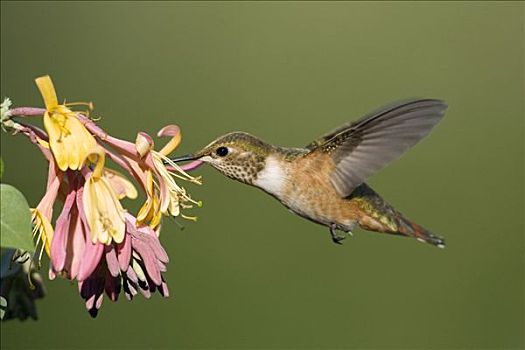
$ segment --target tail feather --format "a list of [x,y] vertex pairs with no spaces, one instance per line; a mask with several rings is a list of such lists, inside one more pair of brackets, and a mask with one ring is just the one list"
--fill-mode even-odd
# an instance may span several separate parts
[[385,201],[374,191],[367,184],[362,184],[354,190],[354,191],[347,199],[354,203],[360,213],[358,220],[359,226],[366,230],[412,237],[422,242],[428,243],[441,248],[445,248],[445,243],[444,239],[406,218]]
[[426,229],[415,223],[407,219],[400,214],[397,219],[398,223],[398,231],[403,235],[413,237],[420,241],[428,243],[436,246],[440,248],[445,248],[445,240]]

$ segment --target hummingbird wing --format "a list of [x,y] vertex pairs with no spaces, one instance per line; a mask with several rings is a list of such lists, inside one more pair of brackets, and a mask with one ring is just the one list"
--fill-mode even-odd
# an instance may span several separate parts
[[331,176],[331,182],[340,196],[346,197],[367,178],[384,167],[389,163],[399,157],[408,149],[429,134],[431,130],[443,117],[448,106],[442,101],[433,99],[417,99],[394,104],[367,115],[358,120],[344,125],[325,135],[305,147],[312,152],[319,151],[330,154],[335,163],[336,167]]

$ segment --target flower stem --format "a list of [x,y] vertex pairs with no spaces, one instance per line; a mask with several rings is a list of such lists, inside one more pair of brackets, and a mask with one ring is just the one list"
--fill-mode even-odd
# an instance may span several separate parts
[[26,116],[42,116],[46,111],[47,110],[42,108],[28,107],[17,107],[19,108],[14,108],[10,110],[10,115],[13,116],[21,117]]

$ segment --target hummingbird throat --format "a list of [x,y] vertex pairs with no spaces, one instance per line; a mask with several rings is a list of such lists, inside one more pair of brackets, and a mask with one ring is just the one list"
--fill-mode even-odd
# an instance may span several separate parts
[[269,156],[266,160],[264,168],[259,172],[257,177],[253,183],[254,185],[275,196],[279,198],[282,194],[284,189],[284,184],[286,175],[282,165],[275,157]]

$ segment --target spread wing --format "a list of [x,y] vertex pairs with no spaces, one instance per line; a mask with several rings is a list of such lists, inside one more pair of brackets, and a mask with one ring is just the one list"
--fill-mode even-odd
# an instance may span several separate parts
[[358,120],[344,125],[325,135],[305,147],[312,152],[320,151],[330,154],[336,165],[335,169],[331,176],[331,182],[340,196],[346,197],[367,178],[384,167],[389,163],[401,156],[404,152],[426,136],[431,130],[443,117],[447,107],[443,101],[431,99],[421,99],[401,102],[381,109]]

